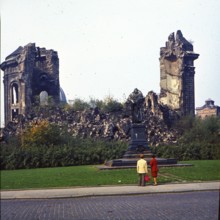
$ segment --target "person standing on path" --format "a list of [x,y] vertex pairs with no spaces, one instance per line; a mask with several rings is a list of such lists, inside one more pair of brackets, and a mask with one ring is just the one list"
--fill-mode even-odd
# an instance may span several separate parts
[[153,178],[154,182],[154,186],[158,185],[157,184],[157,178],[158,170],[157,161],[154,154],[153,156],[152,154],[152,158],[150,162],[151,170],[151,174]]
[[144,157],[144,155],[142,154],[140,154],[140,158],[137,162],[137,172],[139,175],[139,186],[145,186],[145,177],[146,173],[148,173],[147,161],[143,159]]

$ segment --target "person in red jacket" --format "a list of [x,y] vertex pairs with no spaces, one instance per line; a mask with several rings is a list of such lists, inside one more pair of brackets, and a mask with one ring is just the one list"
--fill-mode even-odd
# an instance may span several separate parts
[[154,154],[153,156],[152,154],[152,158],[150,162],[151,170],[151,175],[152,175],[154,182],[155,187],[157,184],[157,178],[158,170],[157,161]]

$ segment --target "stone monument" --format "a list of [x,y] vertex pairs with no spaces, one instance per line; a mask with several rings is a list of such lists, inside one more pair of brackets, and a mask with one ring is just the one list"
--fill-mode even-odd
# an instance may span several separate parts
[[124,156],[124,158],[131,158],[141,153],[150,156],[150,150],[147,143],[146,134],[146,128],[144,124],[142,123],[144,119],[144,105],[145,99],[141,91],[136,88],[134,90],[129,96],[126,102],[126,104],[128,111],[130,111],[132,117],[131,134],[131,139],[129,145],[128,150]]
[[[126,107],[127,111],[131,117],[132,118],[131,131],[130,130],[131,136],[129,144],[128,149],[122,158],[118,159],[110,160],[105,163],[106,166],[115,167],[135,167],[140,154],[144,154],[144,158],[149,162],[150,162],[152,154],[147,142],[147,136],[146,127],[144,123],[143,124],[144,118],[144,111],[145,99],[141,91],[136,88],[134,90],[129,96],[126,102]],[[171,159],[157,158],[159,166],[160,165],[175,164],[177,163],[176,159]]]

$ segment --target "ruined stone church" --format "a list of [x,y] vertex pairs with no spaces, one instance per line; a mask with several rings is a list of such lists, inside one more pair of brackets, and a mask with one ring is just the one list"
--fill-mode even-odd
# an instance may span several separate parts
[[36,47],[34,43],[31,43],[23,47],[21,46],[8,56],[6,57],[5,61],[1,64],[0,68],[4,71],[4,90],[5,112],[5,124],[12,120],[19,115],[25,115],[30,109],[32,105],[38,98],[41,103],[47,100],[47,97],[51,97],[56,104],[63,100],[65,101],[65,95],[60,87],[59,78],[59,60],[57,52],[53,50],[47,50],[44,48]]
[[[4,72],[4,89],[5,111],[5,124],[11,121],[19,115],[25,115],[30,111],[32,104],[36,101],[37,97],[41,103],[46,102],[46,97],[51,97],[55,103],[59,103],[61,101],[66,101],[64,91],[60,88],[59,77],[59,60],[57,52],[53,50],[48,50],[44,48],[36,47],[34,43],[31,43],[23,47],[20,47],[7,57],[0,67]],[[153,114],[158,114],[158,106],[165,106],[169,109],[175,112],[180,116],[187,115],[194,115],[195,109],[194,80],[195,69],[194,62],[199,56],[199,54],[194,53],[192,44],[183,37],[183,36],[180,30],[175,33],[170,34],[166,43],[165,46],[160,48],[160,94],[158,95],[152,92],[149,92],[145,99],[146,107],[150,109]]]

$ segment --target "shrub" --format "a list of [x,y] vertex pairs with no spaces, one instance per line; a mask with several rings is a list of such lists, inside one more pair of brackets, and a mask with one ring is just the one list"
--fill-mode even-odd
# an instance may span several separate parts
[[119,111],[123,109],[123,105],[112,97],[113,96],[107,96],[104,100],[103,109],[101,109],[105,112],[114,112]]
[[112,141],[114,142],[97,141],[90,139],[81,139],[72,137],[67,144],[56,145],[50,144],[44,145],[40,145],[32,144],[27,147],[10,147],[6,144],[3,144],[1,150],[0,163],[1,161],[1,169],[10,169],[33,168],[47,167],[68,166],[80,165],[97,164],[102,164],[106,160],[116,158],[120,158],[124,153],[127,148],[127,143]]
[[88,109],[89,109],[90,105],[85,101],[81,100],[83,99],[78,98],[76,100],[75,98],[73,105],[73,109],[76,111],[82,111]]
[[59,144],[60,140],[60,131],[57,125],[51,124],[49,124],[49,122],[45,120],[40,120],[42,121],[38,121],[36,124],[32,124],[23,135],[23,140],[22,147],[29,147],[33,145],[39,146],[43,145],[47,145],[54,144],[54,145]]

